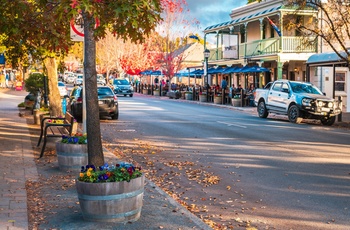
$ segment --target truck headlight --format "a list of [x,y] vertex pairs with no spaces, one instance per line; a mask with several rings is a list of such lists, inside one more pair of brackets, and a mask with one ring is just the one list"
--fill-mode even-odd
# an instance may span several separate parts
[[334,105],[333,102],[329,102],[328,104],[328,108],[333,108]]
[[305,106],[311,106],[312,99],[308,98],[304,98],[302,101],[302,105]]
[[323,107],[324,105],[325,104],[321,101],[318,102],[318,107]]

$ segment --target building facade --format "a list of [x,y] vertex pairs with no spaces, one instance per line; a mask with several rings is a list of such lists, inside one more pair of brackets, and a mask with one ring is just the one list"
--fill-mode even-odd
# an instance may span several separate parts
[[[231,20],[204,28],[204,33],[205,45],[209,41],[213,41],[215,47],[204,47],[210,50],[209,65],[224,66],[257,66],[268,68],[270,72],[254,74],[250,73],[242,73],[230,74],[229,79],[230,84],[236,85],[240,84],[246,88],[252,83],[257,87],[262,87],[267,83],[279,79],[286,79],[300,81],[309,81],[315,84],[328,96],[336,98],[340,95],[342,98],[344,112],[350,112],[349,99],[347,95],[349,91],[349,67],[339,66],[333,71],[332,66],[323,66],[311,65],[308,74],[306,64],[310,57],[329,50],[320,40],[317,42],[307,42],[315,40],[315,37],[304,38],[297,30],[289,29],[289,21],[297,15],[297,19],[302,23],[312,20],[316,21],[320,16],[318,11],[311,8],[306,10],[296,11],[295,9],[285,7],[282,0],[267,0],[265,1],[251,3],[231,10],[230,14]],[[209,84],[213,82],[214,77],[218,83],[223,76],[219,76],[219,80],[217,76],[211,76]]]

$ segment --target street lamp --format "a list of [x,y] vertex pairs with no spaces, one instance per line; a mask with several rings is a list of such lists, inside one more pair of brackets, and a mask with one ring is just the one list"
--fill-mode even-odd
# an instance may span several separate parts
[[209,89],[208,74],[208,59],[210,55],[210,51],[207,49],[205,49],[203,53],[204,53],[205,61],[205,71],[204,69],[205,73],[206,80],[207,86],[206,84],[207,98],[207,102],[209,102]]

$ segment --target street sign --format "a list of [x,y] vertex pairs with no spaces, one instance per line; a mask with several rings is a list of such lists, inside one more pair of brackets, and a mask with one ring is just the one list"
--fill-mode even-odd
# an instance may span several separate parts
[[[84,41],[84,23],[83,19],[81,15],[80,15],[70,21],[70,32],[71,40],[74,41]],[[95,20],[96,21],[95,26],[96,29],[99,25],[99,21],[97,17]]]
[[80,15],[76,18],[71,20],[70,25],[70,32],[71,40],[74,41],[84,41],[84,26],[83,19],[81,15]]

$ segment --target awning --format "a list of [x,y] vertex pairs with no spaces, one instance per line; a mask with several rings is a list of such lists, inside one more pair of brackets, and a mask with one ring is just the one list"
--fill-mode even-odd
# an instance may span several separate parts
[[[337,64],[346,63],[345,61],[334,52],[325,52],[327,53],[314,54],[309,57],[306,63],[307,65],[311,66],[315,65],[316,66],[325,66],[329,65],[330,66],[334,64]],[[339,54],[346,59],[347,55],[345,52],[346,51],[340,51]]]
[[218,68],[212,68],[208,69],[208,74],[215,74],[222,73],[223,72],[225,68],[221,67],[216,67]]
[[[270,70],[266,68],[257,66],[253,66],[251,67],[246,68],[244,69],[245,70],[241,69],[241,72],[246,73],[257,73],[266,72],[270,72]],[[247,67],[246,65],[245,67]]]
[[236,71],[242,69],[239,67],[229,67],[225,69],[224,69],[222,73],[224,74],[237,73]]
[[206,30],[211,30],[215,29],[222,28],[234,25],[238,23],[242,23],[242,22],[250,20],[255,18],[258,17],[266,16],[276,12],[280,9],[281,9],[282,5],[274,7],[268,9],[264,9],[258,12],[256,12],[247,16],[246,16],[236,19],[218,24],[210,26],[206,28],[205,28],[204,32],[208,31]]
[[182,77],[190,76],[191,77],[200,76],[201,74],[194,72],[198,70],[193,71],[189,71],[189,70],[190,69],[186,68],[184,69],[183,69],[179,71],[175,74],[175,76]]

